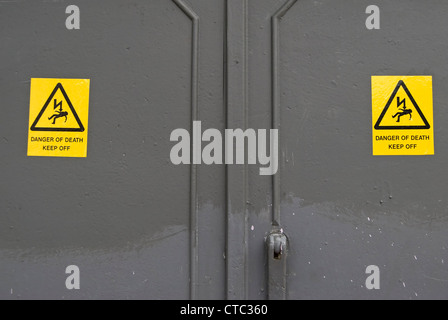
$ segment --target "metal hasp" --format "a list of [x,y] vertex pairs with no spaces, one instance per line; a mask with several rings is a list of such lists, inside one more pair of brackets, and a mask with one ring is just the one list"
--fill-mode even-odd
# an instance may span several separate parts
[[274,231],[267,236],[268,270],[268,300],[286,300],[286,277],[287,267],[288,245],[288,241],[287,237],[282,230]]
[[[273,192],[272,203],[272,221],[273,229],[267,239],[268,253],[268,300],[286,300],[286,280],[288,245],[288,240],[282,229],[280,229],[281,211],[280,206],[281,202],[280,189],[281,184],[280,177],[280,172],[272,176],[272,188]],[[280,130],[281,126],[280,87],[280,24],[281,20],[289,10],[293,7],[297,0],[288,0],[277,11],[271,18],[271,31],[272,59],[271,63],[272,83],[272,123],[273,129]]]

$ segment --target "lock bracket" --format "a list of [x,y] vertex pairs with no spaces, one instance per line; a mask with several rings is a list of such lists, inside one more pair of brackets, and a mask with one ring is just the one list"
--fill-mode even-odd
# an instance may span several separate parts
[[288,238],[281,228],[280,230],[273,230],[268,236],[266,240],[267,244],[268,264],[268,300],[286,300],[287,257],[288,255]]

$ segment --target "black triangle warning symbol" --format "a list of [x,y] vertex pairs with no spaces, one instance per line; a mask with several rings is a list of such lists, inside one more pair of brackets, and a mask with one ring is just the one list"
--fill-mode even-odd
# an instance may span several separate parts
[[[81,121],[68,96],[61,83],[58,83],[41,110],[32,125],[30,129],[32,131],[37,131],[70,132],[84,132],[85,129]],[[63,101],[59,102],[58,99],[54,99],[59,90],[60,91],[74,118],[75,122],[75,126],[68,126],[58,125],[55,121],[59,118],[65,118],[65,122],[70,113],[62,110],[62,105]],[[55,112],[52,116],[48,118],[49,122],[44,125],[39,125],[42,117],[46,111],[48,107],[54,100],[54,106]],[[58,111],[57,107],[61,108]]]
[[[400,80],[397,85],[381,114],[374,127],[377,130],[389,130],[422,129],[430,129],[431,127],[411,93],[405,84],[403,80]],[[413,108],[406,107],[406,97],[402,99],[398,95],[399,89],[403,89],[405,94],[411,103]],[[417,112],[421,119],[420,123],[410,122],[416,116],[412,109],[413,109]],[[388,113],[390,107],[397,100],[397,112]],[[386,122],[385,118],[386,114],[388,114],[387,120]],[[400,121],[403,116],[404,121]]]

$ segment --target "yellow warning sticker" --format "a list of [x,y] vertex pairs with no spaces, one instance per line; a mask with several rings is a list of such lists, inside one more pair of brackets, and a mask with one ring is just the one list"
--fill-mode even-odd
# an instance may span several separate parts
[[433,103],[432,76],[372,76],[372,111],[373,133],[373,155],[434,155]]
[[28,156],[69,157],[87,157],[87,152],[88,120],[90,79],[42,79],[32,78],[31,83],[29,123],[28,146]]

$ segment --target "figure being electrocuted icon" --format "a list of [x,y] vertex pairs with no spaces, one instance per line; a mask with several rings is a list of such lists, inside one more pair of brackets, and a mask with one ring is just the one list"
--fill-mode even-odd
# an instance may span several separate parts
[[[408,120],[412,120],[412,111],[411,109],[407,109],[406,104],[406,99],[403,99],[400,103],[400,99],[401,98],[397,97],[397,108],[402,111],[400,112],[398,112],[394,115],[393,116],[394,120],[397,116],[398,117],[397,122],[400,122],[400,118],[403,116],[408,115],[410,116],[410,119]],[[403,108],[400,108],[400,107],[403,103]]]
[[[57,104],[57,99],[54,99],[54,109],[56,113],[47,119],[52,120],[53,118],[53,120],[52,124],[54,125],[55,124],[57,119],[60,118],[65,117],[65,122],[67,122],[68,113],[62,109],[62,101],[58,103]],[[56,109],[59,107],[59,110]]]

